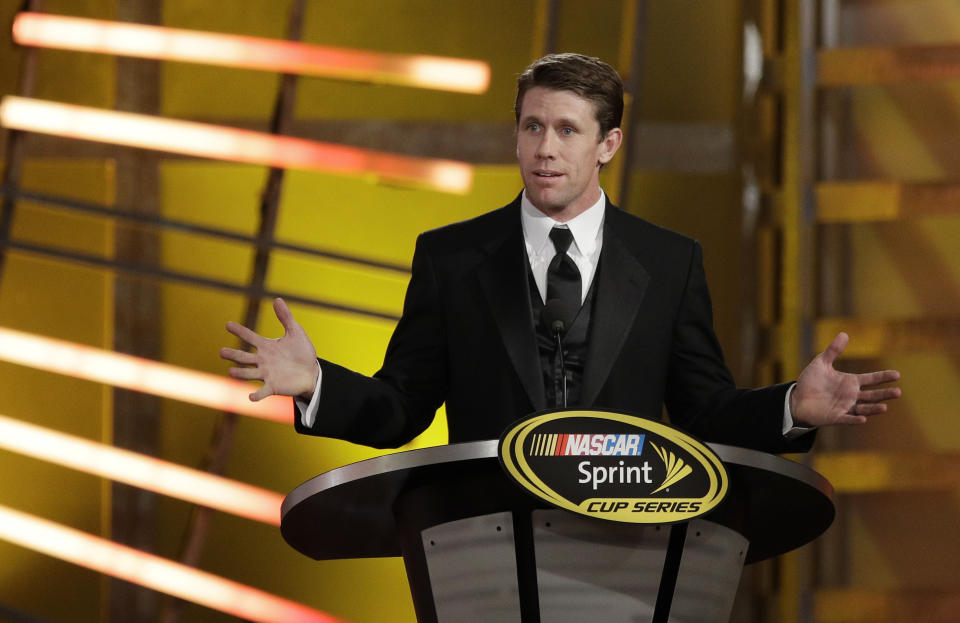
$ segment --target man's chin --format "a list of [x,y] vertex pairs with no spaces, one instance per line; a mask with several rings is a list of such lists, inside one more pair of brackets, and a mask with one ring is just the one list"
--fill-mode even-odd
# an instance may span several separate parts
[[542,212],[546,214],[551,214],[563,211],[566,207],[566,203],[551,193],[539,193],[535,195],[528,193],[527,196],[531,203]]

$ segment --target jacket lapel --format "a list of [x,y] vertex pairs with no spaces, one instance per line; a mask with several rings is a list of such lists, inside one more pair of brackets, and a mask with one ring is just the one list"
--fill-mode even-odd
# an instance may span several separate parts
[[592,315],[583,385],[582,405],[593,405],[626,341],[644,296],[650,278],[648,273],[617,234],[618,212],[608,202],[605,218],[601,255],[596,276],[595,303]]
[[509,233],[496,244],[491,246],[488,258],[478,266],[477,274],[510,360],[534,409],[538,411],[546,408],[546,397],[542,379],[530,300],[529,282],[526,267],[527,261],[520,220],[519,210],[508,211],[514,216],[512,223],[506,223]]

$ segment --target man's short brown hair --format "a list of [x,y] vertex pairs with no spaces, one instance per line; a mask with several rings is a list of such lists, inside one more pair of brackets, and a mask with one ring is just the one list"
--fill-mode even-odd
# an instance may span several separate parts
[[560,53],[545,56],[532,63],[518,78],[515,105],[515,116],[519,125],[523,97],[528,90],[535,87],[571,91],[591,102],[594,108],[595,116],[600,126],[601,140],[611,129],[620,127],[623,113],[623,86],[620,77],[612,67],[597,58],[573,53]]

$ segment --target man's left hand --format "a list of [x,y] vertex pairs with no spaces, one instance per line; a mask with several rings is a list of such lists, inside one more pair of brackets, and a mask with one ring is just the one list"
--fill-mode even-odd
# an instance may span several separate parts
[[857,374],[840,372],[833,367],[833,363],[846,347],[850,337],[841,331],[825,351],[816,356],[800,375],[790,397],[791,414],[797,426],[824,426],[838,424],[864,424],[870,416],[885,412],[887,408],[885,401],[900,397],[902,390],[898,387],[880,388],[876,386],[899,380],[900,374],[896,369]]

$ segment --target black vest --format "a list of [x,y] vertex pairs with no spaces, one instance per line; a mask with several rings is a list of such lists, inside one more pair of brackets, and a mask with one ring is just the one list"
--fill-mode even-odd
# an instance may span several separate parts
[[[592,282],[582,305],[569,329],[562,337],[564,360],[567,379],[567,407],[585,406],[580,404],[591,321],[591,315],[595,297],[595,285],[597,281],[596,270]],[[544,305],[531,271],[527,262],[530,285],[529,289],[541,368],[548,408],[563,407],[563,401],[559,354],[557,353],[556,340],[547,327],[542,326],[540,319]]]

